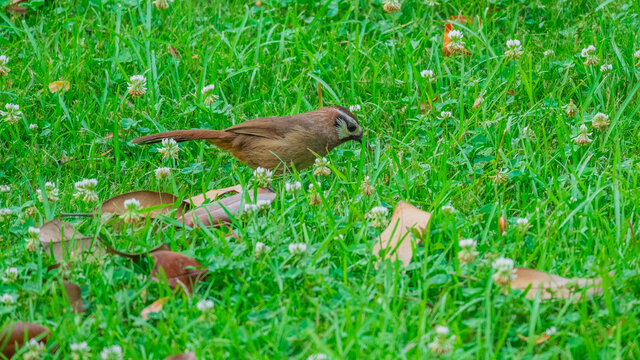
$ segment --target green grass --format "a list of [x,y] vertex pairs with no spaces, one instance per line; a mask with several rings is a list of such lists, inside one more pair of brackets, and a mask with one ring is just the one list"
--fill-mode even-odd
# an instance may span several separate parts
[[[9,185],[12,191],[0,194],[0,206],[14,212],[0,227],[0,273],[11,266],[19,270],[19,280],[0,284],[0,293],[18,297],[14,305],[0,305],[0,325],[22,320],[40,323],[53,329],[49,347],[60,346],[51,359],[70,359],[69,344],[87,341],[94,359],[107,346],[121,344],[126,359],[158,359],[193,348],[200,359],[283,358],[303,359],[321,352],[337,359],[412,359],[437,357],[428,348],[436,325],[446,325],[456,337],[453,352],[441,357],[455,359],[632,359],[640,357],[639,264],[640,200],[640,71],[632,54],[639,49],[640,3],[632,1],[488,1],[440,0],[437,6],[406,0],[398,13],[385,14],[380,1],[264,1],[261,8],[248,1],[178,1],[162,12],[147,1],[57,1],[20,17],[0,13],[0,54],[10,57],[8,76],[0,78],[0,110],[7,103],[19,104],[24,115],[16,125],[0,122],[0,185]],[[289,115],[319,107],[318,84],[322,87],[322,105],[362,105],[357,115],[374,150],[368,153],[354,142],[330,152],[332,174],[319,178],[310,170],[276,179],[271,186],[279,194],[271,208],[234,227],[242,242],[226,238],[224,229],[159,229],[150,225],[121,233],[95,219],[69,219],[83,234],[99,234],[124,251],[145,250],[166,241],[175,250],[207,265],[212,275],[189,297],[149,280],[150,261],[137,264],[111,254],[97,261],[76,260],[68,271],[45,272],[56,261],[44,251],[28,252],[24,240],[31,225],[37,227],[65,212],[88,212],[95,206],[73,198],[75,181],[96,177],[100,201],[133,190],[164,190],[182,198],[211,189],[251,182],[253,171],[227,154],[202,142],[183,143],[177,161],[162,160],[154,146],[131,146],[131,139],[152,132],[185,128],[220,129],[258,116]],[[429,229],[407,270],[389,263],[376,270],[372,249],[381,230],[371,226],[365,214],[376,205],[392,209],[400,199],[433,213]],[[579,301],[528,301],[519,290],[504,295],[492,280],[491,258],[509,256],[515,264],[569,277],[604,277],[603,295]],[[482,19],[482,23],[453,25],[463,33],[471,57],[442,57],[442,39],[445,19],[460,12]],[[57,289],[64,275],[80,285],[89,310],[83,315],[73,314]],[[310,206],[304,191],[293,197],[284,193],[284,183],[296,179],[322,188],[322,204]],[[478,241],[479,258],[465,270],[456,258],[461,237]],[[127,96],[127,80],[138,73],[147,76],[148,92],[140,100]],[[48,180],[57,183],[61,198],[55,203],[38,201],[37,192]],[[144,321],[139,314],[144,307],[164,296],[172,297],[161,312]],[[520,39],[524,53],[518,61],[504,59],[507,39]],[[590,120],[597,111],[610,115],[611,126],[603,132],[593,130]],[[203,298],[215,301],[214,318],[203,319],[195,304]],[[600,64],[584,66],[581,49],[596,44]],[[518,334],[533,338],[553,326],[558,332],[541,345],[519,339]],[[219,102],[205,106],[200,88],[215,83]],[[592,133],[588,147],[571,142],[584,122]],[[69,92],[52,94],[45,87],[54,80],[70,81]],[[156,181],[153,171],[161,165],[173,168],[171,182]],[[289,243],[306,242],[309,251],[301,258],[288,254]],[[273,248],[269,255],[256,258],[253,248],[259,240]],[[516,232],[515,219],[526,216],[532,226],[526,234]],[[572,99],[580,109],[575,117],[567,117],[561,107]],[[420,116],[420,103],[439,96],[431,113]],[[376,191],[368,197],[359,188],[367,175]],[[510,221],[506,236],[500,236],[497,220],[503,215]],[[419,75],[424,68],[434,70],[438,80],[431,84]],[[491,176],[507,168],[508,181],[498,184]],[[450,203],[458,212],[447,217],[440,208]],[[471,107],[480,93],[485,100],[477,110]],[[605,75],[598,68],[606,62],[614,67]],[[441,120],[440,111],[452,111],[453,119]],[[33,205],[38,213],[32,218],[24,212]],[[169,44],[179,51],[176,59],[167,50]]]

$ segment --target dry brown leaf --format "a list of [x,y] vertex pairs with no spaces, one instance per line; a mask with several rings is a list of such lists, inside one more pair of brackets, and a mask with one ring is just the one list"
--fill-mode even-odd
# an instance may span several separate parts
[[[527,291],[526,296],[529,299],[535,299],[537,291],[540,290],[540,298],[544,300],[558,298],[568,299],[577,294],[579,299],[584,289],[588,296],[598,295],[602,293],[601,278],[596,279],[576,278],[570,279],[536,270],[524,268],[516,268],[515,277],[511,283],[511,288]],[[530,285],[531,287],[527,292]]]
[[174,355],[166,358],[163,360],[196,360],[196,357],[194,353],[183,353],[181,354]]
[[82,300],[82,296],[81,289],[78,285],[72,282],[68,281],[63,281],[64,288],[72,309],[76,313],[82,313],[86,312],[86,306]]
[[234,186],[228,187],[220,189],[214,189],[202,194],[197,195],[183,201],[196,207],[200,206],[208,200],[216,200],[220,197],[229,193],[242,193],[242,185],[236,185]]
[[505,235],[507,231],[507,225],[508,227],[507,221],[504,215],[502,215],[499,219],[498,223],[499,227],[499,230],[501,235]]
[[23,3],[29,0],[13,0],[10,5],[9,5],[4,9],[8,12],[11,12],[15,14],[21,15],[26,13],[28,10],[28,8],[21,5]]
[[[546,334],[542,334],[544,335],[537,336],[535,340],[536,345],[537,344],[541,344],[547,341],[551,336]],[[516,336],[526,342],[529,342],[529,338],[519,334]]]
[[[239,193],[234,195],[224,198],[212,204],[188,212],[184,215],[183,224],[189,227],[199,226],[200,222],[205,226],[212,226],[216,227],[225,224],[231,223],[231,216],[236,216],[244,211],[244,205],[247,203],[244,199],[244,194]],[[273,202],[275,198],[275,193],[267,189],[258,189],[257,193],[256,202],[263,201]],[[253,194],[251,190],[249,196],[253,200]]]
[[[468,23],[472,24],[475,22],[474,21],[473,17],[468,17],[462,14],[460,14],[457,16],[453,15],[449,17],[449,20],[456,21],[460,23]],[[480,18],[479,23],[481,25],[482,25],[482,21]]]
[[0,348],[3,354],[7,359],[11,359],[14,354],[24,345],[25,339],[30,340],[34,338],[38,341],[46,344],[50,336],[50,332],[48,328],[38,324],[22,322],[18,322],[5,327],[0,334]]
[[405,267],[411,262],[412,256],[411,237],[406,235],[410,235],[412,228],[422,233],[426,230],[431,214],[419,209],[408,203],[400,201],[396,206],[389,225],[381,234],[379,240],[374,246],[373,253],[378,257],[381,250],[388,250],[385,255],[385,259],[390,258],[393,260],[400,260]]
[[[422,115],[426,115],[424,114],[428,111],[431,111],[431,105],[429,102],[423,101],[422,101],[420,105],[420,111]],[[439,100],[439,97],[437,95],[432,101],[432,103],[434,103]]]
[[[149,191],[142,191],[136,191],[116,196],[103,202],[100,208],[100,213],[107,214],[121,215],[124,211],[124,203],[126,200],[134,198],[140,202],[140,207],[142,211],[148,208],[154,208],[146,213],[147,216],[152,218],[162,214],[166,214],[174,209],[174,204],[178,204],[178,199],[173,195],[168,193]],[[182,202],[178,205],[176,217],[181,217],[185,210],[189,208],[189,205]]]
[[174,46],[168,44],[167,49],[169,53],[172,57],[177,59],[179,54],[177,50]]
[[169,299],[169,297],[164,297],[155,301],[151,304],[142,310],[141,313],[142,318],[147,319],[148,319],[150,313],[157,313],[161,311],[163,307],[163,305],[167,303]]
[[207,276],[207,269],[200,269],[203,265],[195,260],[182,254],[170,251],[157,251],[150,254],[155,260],[154,266],[151,271],[151,280],[155,282],[160,282],[158,277],[163,272],[168,284],[172,288],[179,288],[184,289],[188,294],[192,293],[193,286],[199,280]]
[[61,90],[65,92],[69,90],[70,89],[70,85],[69,81],[63,80],[59,81],[54,81],[50,83],[49,82],[48,88],[51,93],[55,93]]
[[97,256],[104,254],[104,250],[95,243],[91,237],[87,237],[79,232],[70,224],[59,219],[55,219],[48,222],[41,227],[39,238],[42,245],[47,253],[53,252],[54,259],[59,262],[63,261],[69,254],[76,254],[84,252],[90,252]]

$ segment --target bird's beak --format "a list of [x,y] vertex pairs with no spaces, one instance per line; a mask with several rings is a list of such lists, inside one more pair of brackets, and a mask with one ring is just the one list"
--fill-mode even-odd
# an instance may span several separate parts
[[372,148],[369,143],[363,140],[363,135],[360,135],[357,139],[357,141],[364,144],[369,151],[372,151]]

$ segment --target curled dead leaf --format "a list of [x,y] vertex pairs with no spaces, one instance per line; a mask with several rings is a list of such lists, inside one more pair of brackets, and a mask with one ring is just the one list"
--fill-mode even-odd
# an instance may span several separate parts
[[425,232],[432,214],[419,209],[408,203],[400,201],[396,206],[389,225],[381,234],[378,241],[374,246],[373,251],[374,255],[379,256],[380,251],[385,250],[384,259],[400,260],[405,267],[410,263],[413,255],[410,237],[411,230],[416,230],[421,233]]
[[69,81],[63,80],[59,81],[54,81],[50,83],[49,82],[48,88],[51,93],[55,93],[61,90],[65,92],[69,90],[70,89],[70,85]]
[[201,206],[208,200],[215,200],[224,195],[231,193],[241,193],[243,189],[241,185],[237,185],[220,189],[214,189],[202,194],[197,195],[183,201],[195,207]]
[[11,324],[5,327],[0,334],[0,349],[2,353],[7,359],[11,359],[15,354],[25,343],[25,337],[27,341],[34,339],[38,341],[46,344],[50,336],[50,332],[48,328],[38,324],[22,322],[17,323]]
[[163,360],[196,360],[196,357],[194,353],[181,353],[183,354],[177,354],[166,358]]
[[170,251],[156,251],[150,255],[155,259],[155,263],[151,271],[151,280],[155,282],[160,282],[159,276],[162,274],[166,277],[168,285],[172,288],[181,288],[188,293],[192,293],[193,286],[199,280],[207,276],[207,269],[200,269],[203,265],[195,260],[182,254]]
[[507,231],[507,225],[508,227],[507,221],[504,215],[502,215],[499,220],[498,222],[499,230],[501,235],[505,235]]
[[99,210],[101,214],[111,214],[119,216],[124,213],[124,201],[134,198],[140,202],[140,210],[149,217],[154,218],[162,214],[167,214],[173,210],[176,204],[176,217],[179,218],[189,208],[189,204],[183,202],[179,202],[177,198],[171,194],[162,192],[146,191],[136,191],[118,195],[103,202]]
[[[183,224],[189,227],[199,226],[201,222],[203,226],[212,226],[217,227],[223,224],[231,223],[231,217],[240,214],[244,211],[244,205],[248,203],[244,199],[244,194],[240,193],[224,198],[212,204],[187,212],[184,216]],[[275,198],[276,194],[270,190],[266,189],[258,189],[256,199],[256,201],[253,201],[254,197],[252,192],[249,193],[253,203],[264,202],[272,203]]]
[[[541,334],[543,335],[536,336],[534,342],[539,345],[547,341],[551,336],[546,334]],[[526,342],[529,342],[529,338],[524,336],[520,334],[517,334],[517,337],[521,339]]]
[[141,312],[141,317],[148,320],[149,314],[153,313],[157,313],[161,311],[163,307],[163,305],[167,303],[169,299],[169,297],[164,297],[155,301],[151,304],[143,309]]
[[588,297],[602,294],[602,285],[601,287],[602,278],[595,279],[575,278],[570,279],[536,270],[525,268],[516,268],[515,277],[511,283],[511,288],[527,291],[525,296],[529,299],[535,299],[537,291],[540,291],[540,298],[544,300],[558,298],[568,299],[577,294],[580,300],[583,290]]
[[63,281],[63,285],[72,310],[76,313],[82,313],[86,312],[86,307],[82,299],[82,295],[81,288],[76,284],[72,282],[68,281]]
[[47,253],[52,253],[56,261],[60,262],[72,255],[79,255],[85,252],[89,252],[96,256],[104,255],[104,250],[95,243],[91,237],[87,237],[80,233],[70,224],[59,219],[53,219],[43,225],[40,229],[39,239],[43,247]]

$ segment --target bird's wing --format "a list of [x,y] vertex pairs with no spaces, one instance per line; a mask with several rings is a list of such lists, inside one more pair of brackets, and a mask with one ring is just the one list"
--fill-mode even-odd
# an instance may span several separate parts
[[256,118],[230,127],[224,130],[236,134],[255,136],[272,139],[280,139],[284,138],[287,132],[290,131],[293,124],[292,117],[265,117],[263,118]]

